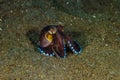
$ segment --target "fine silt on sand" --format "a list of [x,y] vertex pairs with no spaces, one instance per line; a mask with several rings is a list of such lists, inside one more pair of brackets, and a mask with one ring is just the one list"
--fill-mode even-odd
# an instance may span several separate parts
[[[96,0],[86,0],[86,2],[82,0],[66,0],[56,1],[58,0],[24,0],[0,0],[0,80],[120,80],[120,11],[119,0],[113,0],[119,2],[114,2],[111,0],[109,0],[97,2]],[[83,52],[79,55],[75,55],[70,52],[66,53],[68,54],[67,58],[63,59],[59,59],[54,57],[48,57],[41,54],[37,51],[36,46],[39,36],[40,30],[45,26],[51,24],[56,24],[54,25],[60,24],[64,25],[65,32],[70,35],[71,35],[74,40],[78,41],[83,48]],[[82,8],[76,3],[80,3],[80,1],[82,2]]]

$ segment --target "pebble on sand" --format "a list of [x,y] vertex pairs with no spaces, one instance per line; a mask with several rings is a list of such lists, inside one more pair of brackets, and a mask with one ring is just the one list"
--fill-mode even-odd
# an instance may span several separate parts
[[0,28],[0,31],[2,31],[2,28]]

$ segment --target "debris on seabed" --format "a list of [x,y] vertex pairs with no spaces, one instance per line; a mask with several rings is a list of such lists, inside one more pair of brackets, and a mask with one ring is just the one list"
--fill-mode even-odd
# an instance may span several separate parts
[[105,44],[106,48],[108,45],[109,44]]
[[2,19],[0,19],[0,22],[2,22]]
[[66,2],[67,6],[69,3],[70,2]]
[[96,18],[96,16],[94,15],[91,17]]
[[0,28],[0,31],[2,31],[2,28]]

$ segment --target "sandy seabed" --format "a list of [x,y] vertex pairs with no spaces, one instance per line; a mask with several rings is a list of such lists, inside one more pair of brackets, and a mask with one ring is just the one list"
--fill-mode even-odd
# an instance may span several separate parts
[[[120,11],[111,11],[105,14],[99,13],[94,13],[91,17],[91,18],[84,17],[84,18],[69,14],[65,12],[59,10],[54,7],[48,2],[45,2],[48,4],[44,9],[38,6],[31,6],[33,5],[28,3],[32,0],[27,1],[25,0],[17,0],[5,1],[1,0],[0,3],[0,80],[120,80]],[[78,41],[83,48],[83,52],[79,55],[76,55],[70,52],[67,53],[67,58],[63,59],[59,59],[55,57],[48,57],[41,54],[36,50],[36,44],[38,40],[40,31],[44,26],[48,25],[50,24],[60,24],[64,25],[64,28],[66,33],[71,35],[73,39]]]

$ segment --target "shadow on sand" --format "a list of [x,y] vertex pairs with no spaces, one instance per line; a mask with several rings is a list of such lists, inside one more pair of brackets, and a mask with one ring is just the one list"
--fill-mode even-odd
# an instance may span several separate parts
[[31,42],[34,46],[36,49],[39,39],[40,32],[39,29],[35,28],[30,30],[26,33],[27,38],[31,41]]

